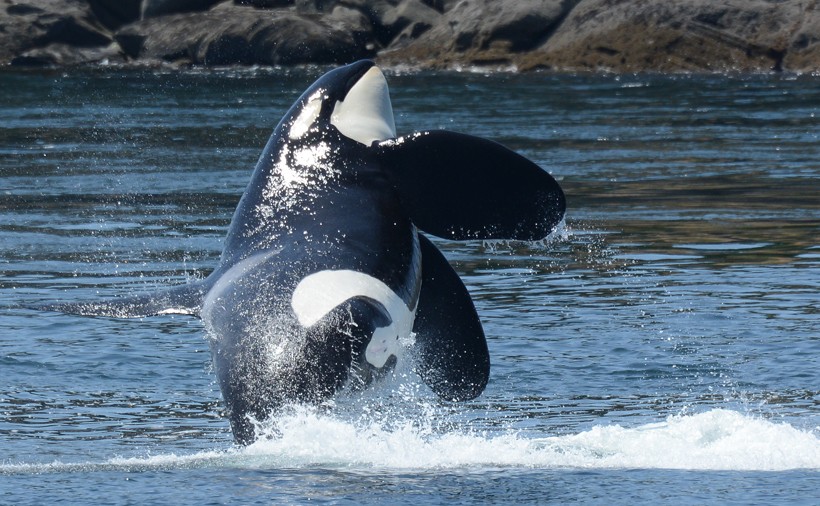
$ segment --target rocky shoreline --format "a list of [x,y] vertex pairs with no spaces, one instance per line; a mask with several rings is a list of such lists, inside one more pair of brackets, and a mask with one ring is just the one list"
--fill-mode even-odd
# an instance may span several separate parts
[[66,66],[85,65],[186,66],[340,64],[360,58],[374,58],[385,66],[405,66],[419,69],[481,67],[522,71],[541,69],[557,71],[660,72],[769,72],[820,73],[820,0],[563,0],[0,0],[0,66]]

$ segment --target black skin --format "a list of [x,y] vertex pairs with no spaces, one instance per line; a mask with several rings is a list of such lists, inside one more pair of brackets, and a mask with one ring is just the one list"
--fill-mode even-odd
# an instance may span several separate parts
[[[293,290],[304,277],[323,270],[351,270],[369,275],[387,284],[417,316],[414,323],[416,368],[422,378],[440,398],[459,402],[479,396],[489,380],[490,358],[481,323],[464,284],[435,245],[415,229],[452,240],[477,239],[540,240],[552,232],[564,217],[566,201],[559,184],[535,163],[492,141],[447,131],[422,132],[366,146],[342,135],[329,121],[334,107],[374,64],[367,60],[329,71],[304,92],[276,127],[262,154],[231,222],[219,267],[207,279],[155,293],[103,301],[51,304],[39,308],[77,314],[122,317],[141,317],[171,312],[200,316],[209,332],[215,367],[237,443],[250,444],[256,436],[250,418],[262,421],[289,403],[319,404],[347,385],[362,386],[391,369],[395,356],[380,370],[363,360],[365,349],[375,330],[391,323],[389,312],[379,302],[359,296],[344,302],[308,329],[300,325],[291,307]],[[287,137],[292,125],[308,101],[318,93],[324,100],[313,128],[295,140]],[[300,148],[322,148],[316,164],[300,164]],[[299,168],[299,184],[290,187],[282,171]]]
[[[249,417],[262,421],[285,405],[294,403],[315,405],[332,396],[351,379],[363,384],[382,373],[364,359],[364,350],[376,328],[390,324],[390,314],[376,301],[357,297],[341,305],[315,325],[305,330],[296,320],[289,307],[291,294],[300,280],[315,271],[347,269],[365,273],[386,283],[411,309],[416,303],[420,287],[419,247],[415,229],[378,160],[376,150],[343,136],[329,121],[335,99],[325,100],[316,128],[294,141],[286,134],[304,99],[329,82],[341,80],[333,71],[310,87],[277,127],[262,154],[251,181],[235,213],[223,252],[222,267],[212,276],[219,278],[238,262],[256,255],[277,252],[231,285],[207,313],[208,326],[216,339],[211,341],[216,370],[236,440],[243,445],[253,441],[254,433]],[[288,209],[271,216],[258,213],[265,206],[280,212],[282,206],[262,189],[278,177],[277,164],[284,160],[295,167],[298,148],[322,145],[330,148],[321,162],[332,168],[333,178],[298,187],[288,194]],[[289,359],[280,363],[269,358],[268,346],[288,340]],[[373,63],[362,63],[344,80],[348,89]]]

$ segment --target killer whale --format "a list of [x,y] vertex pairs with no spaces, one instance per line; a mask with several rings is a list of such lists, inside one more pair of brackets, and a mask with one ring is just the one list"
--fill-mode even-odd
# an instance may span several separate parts
[[440,397],[455,401],[475,398],[483,392],[489,377],[490,359],[484,333],[469,293],[449,263],[425,233],[449,239],[505,239],[536,240],[544,238],[564,219],[565,197],[558,183],[536,164],[493,141],[448,131],[425,131],[397,137],[386,79],[372,61],[364,60],[326,72],[305,91],[281,119],[262,152],[231,221],[218,266],[206,279],[154,293],[103,301],[55,304],[44,307],[69,313],[121,317],[140,317],[163,314],[186,314],[201,317],[207,332],[216,372],[235,439],[243,445],[255,440],[253,420],[262,420],[287,403],[320,403],[348,384],[364,386],[395,364],[409,347],[421,379]]

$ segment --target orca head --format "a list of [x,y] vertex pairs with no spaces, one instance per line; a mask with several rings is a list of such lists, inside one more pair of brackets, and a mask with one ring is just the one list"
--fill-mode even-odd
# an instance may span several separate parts
[[320,77],[312,86],[308,88],[285,116],[280,124],[284,134],[291,140],[297,140],[315,133],[321,133],[329,128],[334,128],[344,136],[367,146],[378,141],[382,141],[396,137],[394,118],[386,80],[382,72],[372,61],[362,60],[333,70]]

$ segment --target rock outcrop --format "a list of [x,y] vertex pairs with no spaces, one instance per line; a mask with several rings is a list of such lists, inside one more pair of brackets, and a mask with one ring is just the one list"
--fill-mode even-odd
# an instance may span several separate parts
[[281,65],[305,63],[329,63],[349,61],[373,55],[373,51],[368,49],[369,31],[362,16],[335,10],[336,15],[322,16],[302,15],[287,9],[258,10],[252,7],[226,3],[204,12],[176,14],[145,18],[126,26],[117,32],[115,37],[126,56],[132,60],[159,61],[206,65]]
[[649,0],[637,1],[589,0],[578,5],[549,40],[527,57],[525,65],[543,65],[555,68],[616,69],[623,71],[634,71],[646,68],[659,71],[782,70],[790,40],[799,27],[808,3],[798,1],[736,0],[713,2],[698,0]]
[[820,72],[820,0],[675,0],[409,0],[0,0],[0,65],[68,65],[106,63],[148,65],[282,65],[308,63],[341,63],[368,56],[388,65],[408,65],[420,68],[454,68],[477,66],[523,70],[544,69],[559,71],[757,71]]
[[464,0],[446,14],[446,21],[405,46],[386,51],[382,56],[389,62],[411,62],[421,66],[442,66],[488,64],[506,65],[522,70],[540,68],[575,71],[779,71],[814,72],[820,69],[820,2],[797,0],[730,0],[723,2],[700,0],[556,0],[515,2],[516,9],[498,9],[498,3],[491,0]]
[[86,1],[80,0],[40,0],[28,2],[15,2],[3,0],[0,16],[0,63],[5,64],[11,63],[25,65],[89,63],[101,61],[110,56],[115,56],[119,53],[111,34],[99,21]]
[[393,63],[410,63],[427,67],[456,67],[466,65],[515,65],[521,56],[529,53],[545,42],[572,10],[577,2],[565,0],[521,0],[502,2],[494,0],[463,0],[444,13],[441,19],[426,32],[394,42],[382,55],[384,60]]

